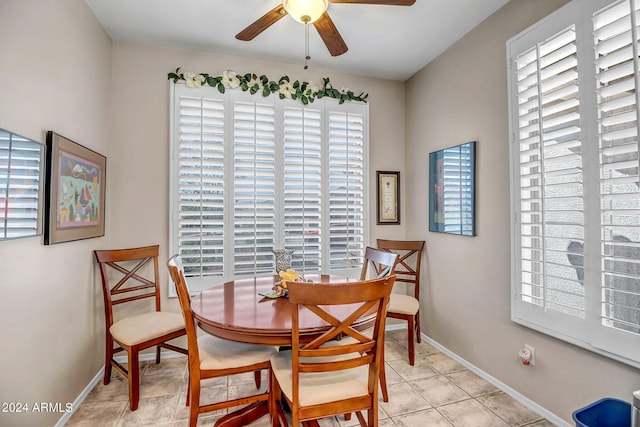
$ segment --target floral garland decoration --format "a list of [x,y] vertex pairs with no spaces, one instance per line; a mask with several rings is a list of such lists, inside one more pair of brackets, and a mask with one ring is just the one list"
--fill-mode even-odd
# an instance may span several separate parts
[[327,97],[337,99],[341,105],[346,101],[356,101],[365,102],[369,94],[361,93],[357,95],[350,90],[343,88],[339,90],[333,88],[328,77],[323,78],[323,87],[319,88],[311,82],[290,81],[289,77],[285,75],[277,81],[270,80],[264,74],[259,77],[255,74],[249,73],[243,75],[237,74],[231,70],[225,70],[221,76],[212,76],[206,73],[197,73],[188,72],[180,73],[180,67],[174,72],[168,73],[168,78],[175,82],[185,81],[187,87],[192,88],[200,87],[204,84],[217,88],[220,93],[225,93],[226,89],[241,88],[243,92],[249,91],[252,95],[261,92],[264,97],[277,92],[280,99],[288,98],[294,100],[298,99],[305,105],[312,103],[316,99]]

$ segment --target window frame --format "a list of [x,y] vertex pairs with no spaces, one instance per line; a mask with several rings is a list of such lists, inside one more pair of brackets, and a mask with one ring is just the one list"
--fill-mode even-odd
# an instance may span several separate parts
[[[593,14],[616,2],[615,0],[574,0],[506,42],[507,59],[510,167],[511,251],[511,320],[514,322],[634,367],[640,367],[640,355],[636,352],[640,345],[640,335],[603,326],[601,320],[601,265],[603,258],[600,254],[601,236],[599,158],[598,122],[594,57],[594,45],[592,19]],[[578,62],[578,73],[581,151],[582,155],[584,219],[584,300],[585,318],[581,319],[523,302],[521,296],[521,277],[520,190],[518,119],[518,110],[515,62],[517,55],[563,31],[571,25],[575,25]],[[636,91],[640,89],[636,76]]]
[[[276,189],[275,199],[276,209],[275,239],[274,248],[285,248],[284,221],[284,206],[281,193],[284,188],[284,160],[277,155],[282,150],[284,126],[284,110],[288,108],[320,110],[322,126],[321,144],[328,145],[329,136],[329,114],[336,112],[343,112],[362,115],[363,124],[362,157],[364,163],[362,171],[363,185],[363,210],[362,257],[369,238],[369,103],[346,102],[342,104],[337,100],[326,98],[318,99],[308,105],[303,105],[299,100],[281,99],[276,93],[264,98],[260,93],[253,95],[239,90],[227,89],[223,95],[215,88],[205,86],[198,88],[179,89],[194,92],[195,97],[202,96],[209,99],[222,99],[225,111],[224,128],[224,171],[233,170],[233,156],[225,155],[234,151],[233,119],[229,112],[234,108],[234,102],[244,102],[272,104],[276,113],[275,142],[280,145],[276,147],[275,171]],[[170,122],[169,243],[170,254],[179,253],[176,211],[179,201],[179,166],[178,121],[176,104],[179,96],[176,92],[177,87],[185,87],[184,82],[175,83],[170,80]],[[228,234],[233,232],[233,192],[231,187],[229,195],[225,195],[224,208],[224,228],[226,237],[223,244],[224,252],[232,255],[225,258],[222,276],[190,277],[190,283],[193,293],[218,285],[242,276],[233,275],[233,236]],[[323,241],[321,251],[322,269],[317,273],[356,277],[360,274],[360,268],[330,269],[329,198],[324,193],[322,197],[323,214],[321,218],[323,233],[322,237]],[[323,148],[323,154],[322,172],[323,192],[329,192],[329,165],[324,162],[328,157],[328,148]],[[175,289],[169,285],[169,297],[176,297]],[[225,177],[225,188],[228,181]]]

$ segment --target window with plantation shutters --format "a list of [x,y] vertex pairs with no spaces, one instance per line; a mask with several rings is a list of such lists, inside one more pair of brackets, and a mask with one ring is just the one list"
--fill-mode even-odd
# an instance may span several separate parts
[[366,104],[354,103],[339,104],[336,100],[318,100],[308,105],[275,96],[266,97],[230,90],[223,94],[210,87],[188,88],[182,84],[172,84],[171,175],[171,229],[170,252],[181,254],[192,291],[198,291],[238,277],[274,274],[276,258],[271,250],[284,248],[293,250],[292,268],[304,273],[345,274],[359,274],[366,240],[365,199],[366,186],[365,182],[368,108]]
[[0,129],[0,240],[40,235],[42,231],[42,197],[44,162],[45,148],[42,144],[2,129]]
[[508,42],[509,61],[512,194],[512,320],[636,366],[640,366],[640,247],[640,212],[637,86],[640,79],[638,8],[636,0],[575,0]]
[[[619,332],[616,336],[622,339],[629,334],[640,335],[640,191],[638,129],[638,86],[640,67],[638,41],[640,37],[639,20],[640,1],[628,0],[616,2],[594,14],[593,25],[596,60],[598,158],[600,207],[600,233],[601,241],[599,251],[602,261],[600,284],[601,327]],[[605,331],[600,330],[596,337],[599,345],[607,348],[615,344]],[[639,346],[623,348],[624,354],[637,355]]]

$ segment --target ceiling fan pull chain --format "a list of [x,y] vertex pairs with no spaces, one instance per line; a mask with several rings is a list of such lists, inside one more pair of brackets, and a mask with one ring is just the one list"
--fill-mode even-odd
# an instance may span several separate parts
[[308,69],[308,61],[311,59],[309,53],[309,26],[308,22],[305,22],[305,60],[304,69]]

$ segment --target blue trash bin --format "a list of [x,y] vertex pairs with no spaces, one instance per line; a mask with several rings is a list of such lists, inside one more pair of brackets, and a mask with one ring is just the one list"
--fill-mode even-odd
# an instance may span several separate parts
[[631,427],[631,404],[622,400],[611,398],[604,398],[578,410],[573,412],[573,418],[576,423],[576,427]]

